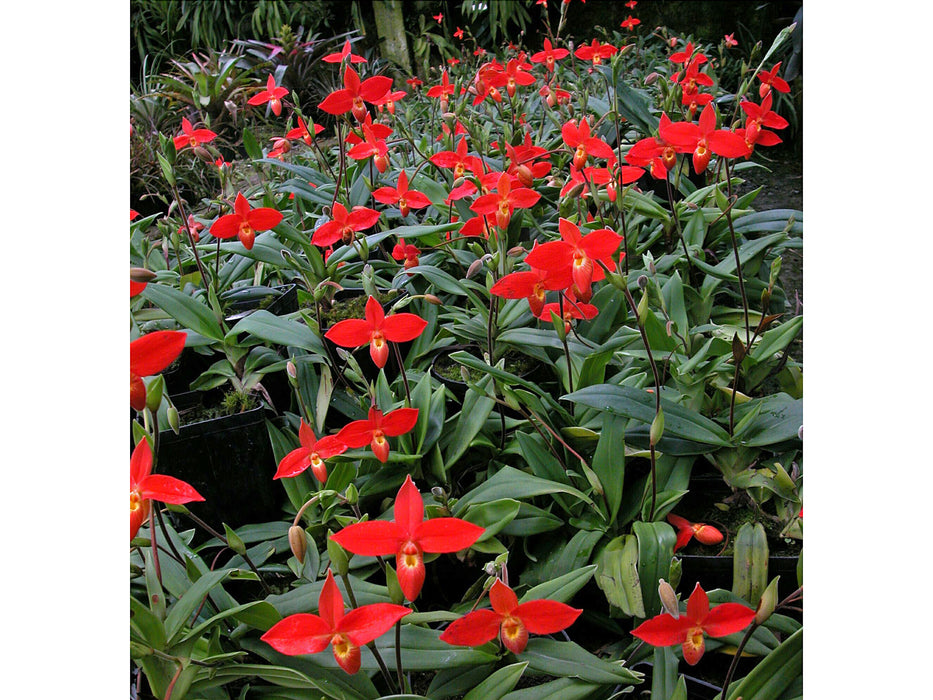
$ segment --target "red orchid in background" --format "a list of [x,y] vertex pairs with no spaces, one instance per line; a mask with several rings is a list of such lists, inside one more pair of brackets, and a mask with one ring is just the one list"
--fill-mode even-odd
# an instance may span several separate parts
[[[376,556],[395,555],[398,581],[406,600],[414,601],[420,593],[425,579],[424,553],[451,553],[466,549],[473,545],[486,530],[482,527],[458,518],[444,517],[424,520],[424,507],[420,493],[409,474],[399,490],[394,505],[392,521],[378,520],[366,521],[350,525],[331,536],[332,540],[348,551],[361,556]],[[393,415],[403,410],[417,411],[413,409],[398,409]]]
[[490,215],[479,215],[466,220],[461,227],[459,232],[461,236],[470,237],[476,237],[481,236],[488,239],[491,231],[496,225],[495,217]]
[[412,610],[403,606],[387,603],[375,603],[356,608],[345,614],[343,599],[332,572],[329,568],[318,601],[318,614],[302,613],[290,615],[278,622],[262,635],[261,639],[280,653],[293,656],[318,653],[332,645],[335,660],[347,674],[355,674],[361,667],[361,647],[381,636]]
[[443,13],[440,13],[432,16],[436,21],[439,24],[441,24],[443,20]]
[[497,578],[489,592],[492,609],[475,610],[451,623],[440,636],[441,640],[449,644],[463,646],[479,646],[499,636],[503,645],[514,654],[520,654],[527,645],[529,634],[552,634],[570,627],[583,611],[560,602],[543,599],[529,601],[520,604],[514,591]]
[[466,138],[462,137],[458,143],[455,151],[442,151],[432,155],[428,160],[437,167],[454,170],[454,180],[462,178],[467,170],[478,174],[483,172],[483,165],[481,159],[476,156],[467,155],[467,147]]
[[421,87],[424,83],[420,78],[416,77],[412,77],[405,80],[407,84],[414,89]]
[[130,467],[130,504],[131,540],[134,538],[149,512],[152,500],[174,505],[206,500],[195,489],[185,482],[167,475],[151,474],[152,466],[152,451],[147,439],[143,438],[135,447],[131,456]]
[[685,546],[694,536],[701,543],[705,545],[710,545],[717,544],[723,540],[723,535],[719,530],[712,526],[702,523],[693,523],[682,517],[672,514],[668,514],[667,519],[670,524],[677,528],[677,538],[674,547],[675,552]]
[[162,330],[149,333],[131,342],[130,347],[130,401],[131,407],[137,411],[142,411],[146,405],[146,387],[142,378],[160,373],[180,355],[185,345],[187,334],[181,331]]
[[[374,164],[380,173],[384,173],[388,166],[388,148],[383,138],[376,135],[376,126],[385,126],[380,124],[372,124],[370,116],[367,112],[365,121],[362,125],[363,140],[361,140],[352,132],[346,141],[351,142],[350,136],[354,136],[352,141],[357,141],[356,145],[347,152],[347,156],[355,160],[362,160],[372,157]],[[390,134],[392,130],[387,128]]]
[[419,209],[429,206],[431,202],[426,195],[418,191],[410,189],[407,173],[403,169],[399,174],[397,187],[385,186],[372,191],[372,196],[381,203],[389,205],[398,205],[401,215],[406,218],[412,208]]
[[627,0],[629,1],[625,3],[625,7],[630,8],[628,9],[633,9],[635,8],[637,4],[637,0]]
[[294,477],[303,472],[309,467],[316,478],[323,484],[327,479],[327,469],[324,460],[343,453],[348,449],[347,445],[338,440],[335,436],[327,436],[317,439],[312,429],[302,417],[299,428],[299,437],[300,447],[288,453],[280,462],[273,479]]
[[364,102],[372,103],[383,97],[392,88],[392,79],[386,76],[373,76],[361,82],[359,74],[348,64],[344,74],[344,88],[333,91],[318,105],[321,110],[335,116],[351,112],[358,122],[362,122],[368,112]]
[[273,146],[267,154],[267,158],[278,158],[279,160],[283,160],[282,156],[291,150],[291,145],[287,138],[279,137],[273,137],[269,140],[273,141]]
[[131,208],[130,211],[130,221],[132,221],[141,215],[135,210]]
[[570,148],[574,149],[573,164],[578,170],[583,170],[589,156],[600,158],[609,158],[613,156],[612,148],[599,138],[592,136],[588,120],[584,117],[577,126],[576,120],[570,119],[561,127],[561,132],[564,143]]
[[647,167],[650,174],[657,179],[666,179],[668,172],[676,166],[677,153],[687,153],[693,150],[695,142],[691,143],[689,138],[680,131],[681,127],[677,127],[666,114],[662,113],[659,125],[659,133],[657,137],[647,137],[636,142],[629,150],[624,159],[632,166]]
[[413,313],[402,313],[386,316],[382,307],[374,297],[370,296],[366,305],[364,319],[346,319],[335,324],[325,333],[325,337],[341,347],[358,347],[368,343],[370,347],[370,355],[375,365],[380,368],[385,367],[389,350],[387,341],[399,343],[409,341],[419,336],[428,322]]
[[617,48],[610,44],[601,44],[598,40],[594,38],[591,44],[581,46],[574,52],[574,56],[582,60],[591,61],[594,66],[600,65],[604,59],[609,58],[619,51]]
[[265,231],[273,228],[281,222],[283,217],[282,213],[272,208],[263,207],[252,209],[244,195],[239,191],[234,204],[234,212],[220,217],[211,227],[210,232],[215,238],[226,239],[236,236],[247,250],[252,249],[257,232]]
[[738,42],[734,37],[734,33],[724,35],[724,43],[726,48],[729,48],[733,47],[738,46]]
[[367,419],[354,421],[348,424],[337,433],[336,437],[343,442],[350,448],[359,448],[369,444],[376,458],[383,463],[387,462],[390,451],[390,446],[386,438],[399,436],[412,430],[417,421],[418,409],[412,408],[401,408],[384,415],[378,407],[372,406],[369,411]]
[[737,603],[723,603],[710,610],[709,598],[698,582],[687,603],[686,614],[678,617],[665,613],[644,622],[632,631],[632,635],[654,646],[663,647],[681,644],[685,661],[691,666],[697,664],[705,650],[705,635],[713,637],[722,637],[745,629],[754,619],[756,611]]
[[339,63],[349,57],[351,63],[363,63],[367,62],[367,59],[359,55],[353,54],[351,52],[351,45],[349,40],[346,40],[341,51],[324,56],[321,60],[330,63]]
[[782,142],[776,134],[765,129],[784,129],[790,124],[785,119],[772,110],[772,94],[769,90],[763,99],[761,105],[748,101],[741,102],[740,106],[747,116],[745,127],[745,137],[748,142],[754,145],[761,145],[770,146]]
[[440,98],[440,107],[442,112],[447,112],[449,97],[455,93],[455,86],[450,83],[449,78],[448,71],[444,70],[442,74],[441,84],[430,87],[426,93],[427,97],[436,98]]
[[276,86],[274,75],[268,74],[266,89],[262,91],[248,100],[247,104],[256,106],[269,103],[271,110],[276,116],[280,116],[282,108],[281,99],[288,94],[288,90],[281,86]]
[[210,142],[218,135],[214,132],[207,129],[194,129],[189,119],[182,117],[182,134],[174,137],[173,140],[174,146],[177,151],[189,146],[193,148],[201,144]]
[[681,101],[683,105],[687,107],[690,119],[693,119],[695,113],[698,108],[706,106],[713,101],[713,95],[709,93],[701,93],[697,91],[692,93],[686,92],[682,92],[682,96]]
[[292,129],[286,134],[286,138],[291,139],[300,139],[305,142],[307,146],[312,146],[314,138],[324,130],[324,126],[313,123],[314,135],[310,133],[304,120],[299,116],[297,119],[298,126]]
[[510,59],[505,67],[504,71],[497,73],[492,80],[492,86],[498,88],[504,86],[509,97],[514,97],[517,85],[527,86],[535,82],[535,77],[526,71],[532,66],[516,59]]
[[770,71],[761,71],[757,76],[761,83],[759,87],[759,94],[760,98],[764,98],[767,93],[772,89],[782,93],[787,93],[791,90],[788,83],[777,75],[782,62],[778,62]]
[[355,207],[350,212],[339,202],[335,202],[331,214],[331,220],[318,227],[312,237],[312,244],[322,247],[326,247],[341,240],[347,245],[351,242],[355,233],[373,227],[381,215],[378,211],[363,207]]
[[383,108],[387,109],[390,114],[395,115],[396,102],[402,99],[407,95],[406,91],[401,90],[397,91],[389,91],[381,98],[372,103],[379,109],[380,113]]
[[629,31],[633,31],[634,27],[641,23],[640,20],[629,15],[621,24],[620,26],[629,30]]
[[496,214],[497,225],[503,230],[507,228],[515,208],[531,208],[537,203],[541,196],[538,192],[522,186],[516,177],[516,183],[520,186],[513,190],[511,181],[513,177],[506,173],[501,173],[498,178],[496,192],[480,196],[469,208],[476,213],[483,215]]
[[592,296],[591,283],[604,279],[605,273],[597,261],[609,266],[613,266],[612,255],[618,250],[624,238],[609,229],[601,229],[582,236],[579,228],[568,219],[560,218],[559,229],[562,239],[545,243],[535,247],[525,258],[525,262],[532,267],[551,271],[570,270],[573,282],[572,289],[574,297],[583,302],[588,302]]
[[420,250],[415,246],[411,244],[406,244],[403,237],[395,245],[392,250],[391,254],[394,259],[399,261],[404,260],[404,268],[409,269],[419,265],[419,260]]
[[553,108],[558,105],[569,103],[571,95],[568,91],[561,89],[556,83],[552,86],[545,85],[539,90],[539,94],[544,97],[549,108]]
[[[687,65],[683,78],[678,80],[684,93],[693,93],[698,92],[700,86],[709,87],[714,84],[713,80],[708,74],[700,72],[700,68],[701,62],[695,59]],[[679,78],[679,72],[675,74],[675,79]]]
[[688,42],[683,50],[673,53],[669,58],[669,60],[675,63],[687,65],[691,60],[691,58],[699,64],[703,63],[707,61],[707,57],[703,54],[698,52],[694,57],[694,52],[695,48],[692,42]]
[[530,57],[531,63],[544,63],[545,67],[548,72],[553,72],[557,61],[562,59],[569,55],[569,50],[565,48],[554,48],[548,38],[545,38],[543,44],[543,50],[535,53]]
[[[195,243],[199,242],[199,232],[205,228],[203,224],[195,220],[194,215],[187,215],[187,222],[188,228]],[[181,225],[178,229],[178,235],[186,235],[185,225]]]
[[547,270],[534,268],[529,271],[521,271],[509,273],[497,281],[490,289],[491,294],[509,299],[527,299],[531,311],[534,316],[540,317],[545,304],[546,292],[567,289],[572,283],[572,276],[569,268],[563,268],[555,270]]
[[454,37],[458,39],[463,40],[464,36],[464,33],[462,29],[458,26],[453,34]]

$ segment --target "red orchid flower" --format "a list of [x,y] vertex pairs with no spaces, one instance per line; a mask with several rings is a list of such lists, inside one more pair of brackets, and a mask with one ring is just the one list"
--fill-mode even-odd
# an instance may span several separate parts
[[175,505],[205,500],[195,489],[185,482],[167,475],[151,474],[152,466],[152,452],[148,440],[144,438],[136,446],[131,456],[130,467],[130,503],[131,541],[134,537],[149,513],[151,500]]
[[340,115],[350,111],[359,122],[363,121],[368,111],[365,106],[364,102],[372,103],[385,95],[392,88],[392,79],[386,76],[373,76],[361,82],[359,75],[349,64],[344,73],[344,88],[333,91],[319,104],[319,108],[332,115]]
[[558,105],[569,104],[571,95],[568,91],[561,89],[556,83],[552,86],[545,85],[539,90],[539,94],[544,97],[549,108],[553,108]]
[[683,153],[692,151],[692,158],[695,172],[699,174],[705,171],[712,153],[727,158],[737,158],[749,154],[744,137],[729,130],[716,130],[716,109],[710,104],[706,105],[696,125],[691,122],[673,122],[666,130],[666,135],[677,142]]
[[590,320],[598,316],[598,308],[591,304],[576,300],[572,290],[568,290],[563,296],[562,302],[552,302],[544,305],[538,317],[540,321],[552,322],[552,313],[564,320],[564,332],[569,333],[574,320]]
[[[507,169],[508,173],[517,177],[523,186],[531,187],[535,178],[540,178],[545,176],[551,171],[552,165],[549,159],[549,151],[542,147],[533,145],[530,133],[526,132],[524,143],[514,146],[507,143],[505,145],[509,165]],[[542,158],[546,160],[537,161]]]
[[527,68],[530,68],[530,64],[523,63],[515,59],[510,59],[508,62],[504,71],[497,73],[492,82],[492,86],[498,88],[504,86],[509,97],[514,97],[517,85],[527,86],[533,84],[535,80],[534,76],[527,72]]
[[594,38],[591,44],[581,46],[574,52],[574,56],[581,60],[586,60],[591,61],[594,66],[600,65],[604,59],[606,59],[618,52],[617,48],[610,44],[601,44],[598,40]]
[[369,444],[374,454],[379,461],[385,463],[390,452],[390,447],[386,437],[395,437],[409,432],[414,426],[417,421],[418,409],[412,408],[401,408],[384,415],[381,410],[374,406],[370,408],[367,420],[353,421],[340,430],[336,437],[343,442],[350,448],[359,448]]
[[339,202],[335,202],[332,209],[331,220],[319,226],[312,236],[312,244],[323,247],[327,247],[340,240],[348,245],[353,238],[355,232],[359,232],[371,227],[378,221],[380,215],[378,211],[363,207],[356,207],[350,212]]
[[772,89],[782,93],[787,93],[791,90],[788,83],[777,75],[782,62],[778,62],[770,71],[763,71],[757,74],[758,79],[762,81],[759,87],[759,94],[760,98],[764,98],[767,93]]
[[666,179],[668,172],[676,166],[677,153],[691,152],[693,147],[688,138],[674,124],[666,114],[662,113],[659,126],[659,133],[657,137],[647,137],[636,142],[629,150],[625,157],[626,161],[633,166],[647,167],[651,175],[658,179]]
[[706,106],[713,101],[713,95],[708,93],[692,92],[693,93],[683,92],[681,100],[683,105],[687,107],[690,119],[692,119],[697,109]]
[[266,89],[260,92],[248,100],[247,104],[256,106],[269,103],[271,110],[276,116],[280,116],[282,108],[281,99],[288,94],[288,90],[281,86],[276,86],[274,75],[268,74]]
[[424,84],[420,78],[416,77],[413,77],[406,79],[406,83],[413,88],[418,88]]
[[341,347],[358,347],[369,343],[371,357],[375,365],[380,368],[385,366],[389,350],[387,342],[407,342],[419,336],[428,322],[413,313],[402,313],[386,316],[382,307],[374,297],[370,296],[367,302],[364,319],[346,319],[335,324],[325,333],[325,337]]
[[372,103],[381,111],[385,107],[389,113],[394,115],[396,107],[395,103],[406,96],[407,92],[401,90],[397,91],[389,91],[381,98]]
[[453,169],[455,180],[463,177],[467,170],[476,173],[483,173],[483,168],[482,161],[476,156],[467,155],[467,147],[466,138],[462,137],[458,143],[455,151],[442,151],[430,156],[429,161],[437,167]]
[[278,158],[279,160],[283,160],[283,155],[291,151],[291,145],[287,138],[279,137],[273,137],[270,139],[273,143],[273,147],[268,152],[266,157],[271,158]]
[[443,19],[443,13],[440,13],[432,16],[436,21],[439,24],[441,24]]
[[300,447],[288,453],[280,462],[273,479],[294,477],[303,472],[309,467],[316,478],[323,484],[327,479],[327,469],[324,460],[343,453],[348,449],[346,445],[338,440],[335,436],[327,436],[317,439],[312,428],[301,418],[299,430]]
[[264,207],[252,209],[244,195],[239,191],[234,204],[234,212],[220,217],[211,227],[210,232],[215,238],[226,239],[236,236],[247,250],[252,249],[257,232],[265,231],[273,228],[281,222],[283,217],[282,213],[273,208]]
[[391,253],[393,258],[399,261],[404,260],[404,268],[409,269],[419,265],[419,260],[420,250],[415,246],[411,244],[406,244],[404,238],[400,238],[399,242],[394,246]]
[[738,45],[737,39],[736,41],[734,37],[734,32],[724,36],[724,41],[726,48],[730,48]]
[[346,40],[341,51],[324,56],[321,60],[330,63],[339,63],[349,57],[351,63],[362,63],[367,62],[367,59],[359,55],[351,53],[351,45],[349,40]]
[[[761,106],[749,101],[740,102],[740,106],[747,116],[745,128],[746,132],[746,138],[751,144],[772,145],[782,142],[773,132],[766,131],[764,127],[771,129],[782,129],[788,126],[787,120],[771,110],[772,102],[772,94],[769,90],[762,100]],[[765,143],[760,140],[764,134],[769,143]]]
[[300,116],[297,118],[298,126],[292,129],[286,134],[286,138],[291,139],[301,139],[309,146],[313,146],[313,139],[324,130],[324,126],[313,123],[314,135],[312,136],[308,129],[306,124]]
[[131,208],[130,211],[130,221],[132,221],[140,215],[137,211]]
[[[355,135],[351,134],[358,143],[348,151],[347,155],[355,160],[362,160],[373,157],[373,162],[380,173],[384,173],[388,166],[388,148],[383,138],[376,135],[376,126],[384,126],[378,124],[374,125],[371,121],[371,116],[367,113],[365,121],[362,125],[363,140],[359,140]],[[348,141],[352,140],[348,137]]]
[[601,229],[582,236],[579,228],[568,219],[560,218],[559,229],[562,239],[557,241],[551,241],[535,247],[525,258],[525,262],[532,267],[555,271],[565,269],[570,270],[573,283],[572,290],[575,298],[587,303],[592,296],[591,283],[604,279],[605,273],[597,260],[608,266],[614,265],[611,257],[618,249],[624,239],[609,229]]
[[146,387],[142,378],[160,373],[180,355],[184,347],[187,336],[183,331],[153,331],[131,342],[130,347],[130,371],[131,375],[130,388],[131,407],[137,411],[142,411],[146,404]]
[[625,3],[625,6],[630,9],[634,9],[635,8],[637,4],[637,0],[629,0],[629,1]]
[[213,140],[218,134],[208,129],[194,129],[189,120],[183,117],[182,120],[182,134],[174,137],[173,141],[176,151],[188,146],[193,148],[203,143],[207,143]]
[[482,527],[458,518],[444,517],[425,520],[423,502],[418,490],[409,474],[399,490],[394,505],[392,521],[380,520],[366,521],[350,525],[331,536],[332,540],[348,551],[363,556],[381,556],[395,554],[398,581],[406,600],[414,601],[421,591],[425,578],[424,553],[451,553],[466,549],[473,545],[486,530]]
[[449,97],[455,93],[455,86],[450,83],[447,70],[444,70],[442,74],[441,83],[428,89],[427,94],[428,97],[440,99],[440,108],[442,112],[446,112],[448,108]]
[[699,661],[705,650],[705,634],[714,637],[722,637],[745,629],[755,617],[755,611],[739,603],[727,603],[721,604],[710,610],[709,598],[698,582],[687,603],[686,614],[678,617],[665,613],[644,622],[632,631],[632,635],[654,646],[663,647],[682,644],[683,658],[691,667]]
[[532,314],[539,318],[545,305],[546,291],[551,290],[562,290],[567,288],[573,283],[569,267],[551,271],[534,268],[529,271],[520,271],[507,274],[495,283],[490,289],[491,294],[510,299],[527,299]]
[[458,39],[463,40],[464,36],[464,33],[462,29],[458,26],[453,34],[454,37]]
[[[707,74],[699,71],[700,62],[696,58],[689,63],[684,73],[684,77],[678,81],[684,93],[694,93],[698,92],[700,86],[709,87],[714,84],[713,79]],[[674,76],[679,79],[679,72]]]
[[361,647],[381,636],[412,610],[403,606],[386,603],[377,603],[358,607],[344,615],[344,602],[331,570],[329,569],[319,597],[318,606],[319,614],[301,613],[290,615],[272,626],[261,638],[278,652],[292,656],[317,653],[332,645],[336,661],[347,674],[355,674],[361,667]]
[[441,640],[453,645],[468,646],[479,646],[499,636],[504,646],[513,653],[520,654],[527,645],[529,634],[551,634],[565,629],[574,623],[583,611],[560,602],[543,599],[529,601],[520,604],[513,590],[497,578],[488,594],[493,608],[476,610],[451,623],[440,636]]
[[532,55],[530,59],[533,63],[544,63],[548,72],[554,72],[556,61],[564,58],[569,55],[569,50],[562,48],[555,49],[548,38],[545,38],[543,43],[544,49]]
[[602,140],[591,135],[588,119],[583,118],[577,126],[575,119],[568,120],[562,127],[561,132],[564,143],[570,148],[574,149],[573,164],[579,171],[583,169],[589,156],[600,158],[610,158],[613,154],[612,148]]
[[525,187],[520,186],[516,189],[512,190],[511,176],[507,173],[502,173],[499,177],[496,192],[480,196],[471,206],[471,210],[478,214],[485,215],[495,213],[497,224],[503,230],[507,228],[515,208],[532,208],[541,197],[540,193]]
[[723,535],[719,530],[712,526],[701,523],[693,523],[682,517],[672,514],[668,514],[667,519],[670,524],[677,528],[677,538],[674,547],[675,552],[685,546],[694,536],[701,543],[705,545],[711,545],[719,543],[723,540]]
[[421,192],[409,189],[409,183],[407,173],[403,170],[399,174],[397,187],[381,187],[372,192],[373,197],[378,201],[384,204],[391,205],[397,204],[403,217],[407,217],[412,208],[419,209],[430,205],[431,201]]
[[621,24],[620,26],[629,30],[629,31],[633,31],[634,27],[641,23],[640,20],[629,15]]
[[496,223],[495,218],[489,215],[481,215],[465,220],[459,232],[461,236],[470,237],[477,237],[481,236],[488,239],[489,235]]
[[687,65],[692,59],[699,63],[703,63],[707,61],[707,57],[703,54],[698,52],[694,57],[694,50],[695,48],[692,42],[688,42],[684,49],[684,50],[673,53],[669,58],[669,60],[675,63]]
[[[191,235],[196,244],[199,240],[199,233],[205,228],[203,224],[195,220],[194,215],[188,215],[187,218],[188,229],[190,229]],[[178,235],[186,235],[186,229],[184,225],[178,227]]]

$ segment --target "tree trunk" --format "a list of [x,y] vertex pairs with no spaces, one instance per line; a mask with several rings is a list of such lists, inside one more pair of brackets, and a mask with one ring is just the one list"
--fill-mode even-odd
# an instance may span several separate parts
[[401,71],[407,76],[412,76],[408,42],[403,20],[401,0],[373,0],[373,7],[377,32],[381,40],[381,53],[384,58],[393,63],[397,70]]

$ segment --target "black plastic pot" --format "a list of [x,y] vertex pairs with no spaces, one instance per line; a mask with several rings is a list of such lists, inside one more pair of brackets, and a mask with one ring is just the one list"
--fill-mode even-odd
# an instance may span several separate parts
[[[267,409],[260,407],[239,414],[206,420],[182,426],[178,435],[169,430],[161,432],[158,458],[159,472],[187,481],[205,498],[204,502],[187,504],[190,511],[218,530],[223,522],[235,528],[248,523],[265,522],[279,518],[284,501],[284,492],[273,480],[276,464],[265,423]],[[175,405],[200,401],[201,397],[179,396]]]

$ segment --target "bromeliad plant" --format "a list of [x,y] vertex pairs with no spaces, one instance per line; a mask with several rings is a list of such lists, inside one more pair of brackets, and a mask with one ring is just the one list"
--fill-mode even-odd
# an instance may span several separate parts
[[[570,42],[562,34],[574,4],[564,2],[543,46],[470,55],[400,89],[347,45],[320,60],[334,89],[314,103],[303,103],[281,71],[255,70],[234,163],[216,165],[216,190],[192,200],[175,178],[184,159],[214,159],[215,139],[190,119],[157,141],[169,215],[142,217],[131,223],[131,387],[134,445],[131,480],[131,649],[151,691],[160,698],[273,696],[284,691],[333,698],[424,697],[605,697],[637,685],[661,699],[684,697],[694,664],[722,683],[722,696],[778,700],[800,690],[800,586],[769,569],[769,547],[802,539],[801,370],[794,344],[803,323],[780,287],[781,255],[801,244],[802,212],[753,209],[758,190],[741,193],[742,176],[788,125],[773,95],[785,88],[777,64],[792,28],[783,31],[769,51],[731,60],[724,42],[713,66],[710,47],[625,21],[620,32]],[[281,491],[282,519],[235,528],[190,517],[184,504],[201,498],[159,461],[159,431],[179,428],[171,390],[159,375],[185,349],[213,359],[192,388],[205,390],[224,383],[259,394]],[[682,610],[676,594],[684,548],[716,553],[736,539],[735,580],[716,581],[705,571]],[[231,315],[229,298],[287,283],[298,286],[298,310]],[[702,471],[718,480],[729,506],[741,506],[779,537],[719,523],[714,502],[694,485]],[[461,389],[432,375],[431,364],[442,352],[460,367]],[[265,378],[286,384],[285,400],[271,401]],[[264,150],[252,133],[271,124],[277,134]],[[354,289],[358,299],[342,317],[327,317]],[[699,513],[688,510],[688,494],[704,503]]]

